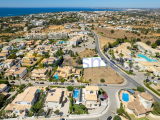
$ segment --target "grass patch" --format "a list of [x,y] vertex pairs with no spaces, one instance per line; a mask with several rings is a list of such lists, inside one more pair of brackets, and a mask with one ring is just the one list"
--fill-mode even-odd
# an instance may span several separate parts
[[74,104],[73,107],[74,112],[71,114],[87,114],[87,112],[84,108],[84,110],[79,106],[81,105]]
[[133,114],[129,114],[129,116],[130,116],[132,120],[149,120],[149,119],[145,117],[141,118],[135,118],[135,116]]
[[12,88],[10,91],[10,92],[14,92],[16,90]]
[[49,86],[52,88],[59,88],[61,86]]

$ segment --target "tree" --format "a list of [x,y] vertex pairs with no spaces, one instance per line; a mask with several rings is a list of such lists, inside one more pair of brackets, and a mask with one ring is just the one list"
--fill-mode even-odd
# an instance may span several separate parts
[[69,91],[73,91],[74,87],[72,86],[68,86],[67,89]]
[[9,79],[11,80],[12,79],[12,75],[9,75]]
[[114,116],[113,120],[121,120],[121,117],[117,115],[115,116]]
[[146,43],[147,45],[151,45],[151,41],[146,41]]
[[110,31],[112,35],[114,32],[114,30],[113,30]]
[[100,82],[103,83],[106,81],[102,78],[101,80],[100,78]]
[[154,56],[159,58],[160,57],[160,53],[158,52],[156,52],[156,56]]
[[157,46],[158,45],[154,43],[150,46],[152,46],[152,48],[156,48]]
[[78,28],[79,29],[81,29],[80,25]]
[[3,101],[5,96],[3,96],[5,95],[0,93],[0,107],[2,105],[4,101]]
[[146,74],[148,80],[149,75],[150,77],[150,72],[147,72]]
[[86,107],[82,104],[81,103],[80,108],[84,110]]
[[93,80],[89,79],[90,85],[91,83],[91,81]]
[[159,47],[160,43],[160,40],[156,40],[155,45],[156,43]]
[[154,102],[153,110],[152,113],[156,115],[160,115],[160,102],[156,102],[158,101]]
[[137,38],[137,41],[141,41],[141,39],[139,38]]
[[59,110],[57,108],[57,110],[53,112],[57,115],[59,114]]
[[141,92],[145,92],[145,88],[140,86],[137,86],[137,91]]

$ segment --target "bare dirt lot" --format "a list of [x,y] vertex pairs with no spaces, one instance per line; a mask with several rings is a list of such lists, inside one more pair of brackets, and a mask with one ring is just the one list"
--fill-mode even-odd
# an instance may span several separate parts
[[94,55],[97,55],[94,49],[87,49],[89,50],[85,50],[79,53],[79,55],[81,58],[86,57],[94,57]]
[[82,59],[85,57],[94,57],[92,56],[97,55],[94,49],[87,49],[89,50],[84,50],[78,54],[80,55],[76,57],[71,57],[65,58],[64,62],[63,63],[64,66],[73,66],[82,67],[82,64],[79,64],[76,62],[80,56],[81,60]]
[[[153,43],[158,39],[158,35],[156,34],[157,35],[153,34],[147,34],[147,35],[139,33],[142,35],[138,36],[137,35],[137,34],[129,32],[127,32],[124,30],[118,30],[114,29],[114,33],[112,35],[110,31],[113,29],[107,28],[103,28],[95,27],[95,30],[93,30],[97,33],[103,32],[103,36],[108,38],[115,39],[120,38],[124,38],[126,36],[128,40],[131,40],[131,38],[140,38],[142,42],[145,42],[149,40],[149,42],[150,40],[152,44]],[[142,37],[144,38],[141,38]]]
[[99,35],[98,36],[100,43],[100,45],[101,49],[102,49],[104,45],[108,44],[108,42],[113,43],[115,40],[109,38],[105,38]]
[[116,74],[114,70],[108,66],[106,69],[106,67],[90,68],[84,69],[84,80],[88,81],[89,79],[93,80],[91,82],[91,84],[98,84],[102,83],[100,81],[101,78],[105,79],[105,83],[103,84],[120,84],[124,82],[124,77],[123,79],[120,75]]

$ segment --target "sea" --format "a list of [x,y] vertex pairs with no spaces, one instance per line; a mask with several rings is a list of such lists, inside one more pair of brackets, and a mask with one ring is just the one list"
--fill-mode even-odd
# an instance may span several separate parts
[[0,17],[4,17],[17,16],[30,14],[43,13],[55,12],[70,11],[106,11],[104,10],[109,11],[123,11],[119,9],[109,9],[93,8],[0,8]]

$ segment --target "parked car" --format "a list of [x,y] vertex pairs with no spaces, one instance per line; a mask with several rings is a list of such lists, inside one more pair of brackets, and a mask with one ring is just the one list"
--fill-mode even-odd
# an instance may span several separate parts
[[103,86],[107,86],[107,84],[103,84]]
[[157,85],[157,81],[152,81],[152,83],[156,83]]
[[97,86],[103,86],[101,84],[97,84]]
[[69,85],[69,83],[65,83],[65,85]]
[[58,85],[57,81],[55,84],[56,85]]
[[70,85],[75,85],[72,83],[70,83]]
[[40,84],[44,84],[44,82],[40,82]]
[[109,120],[113,119],[112,118],[112,116],[110,116],[106,119]]
[[27,82],[29,82],[29,80],[24,80]]
[[15,81],[11,81],[10,83],[15,83]]
[[59,119],[62,120],[66,120],[68,119],[62,118]]
[[64,83],[59,83],[59,85],[64,85]]
[[35,84],[39,84],[39,82],[35,82]]
[[48,83],[51,84],[53,84],[53,82]]

